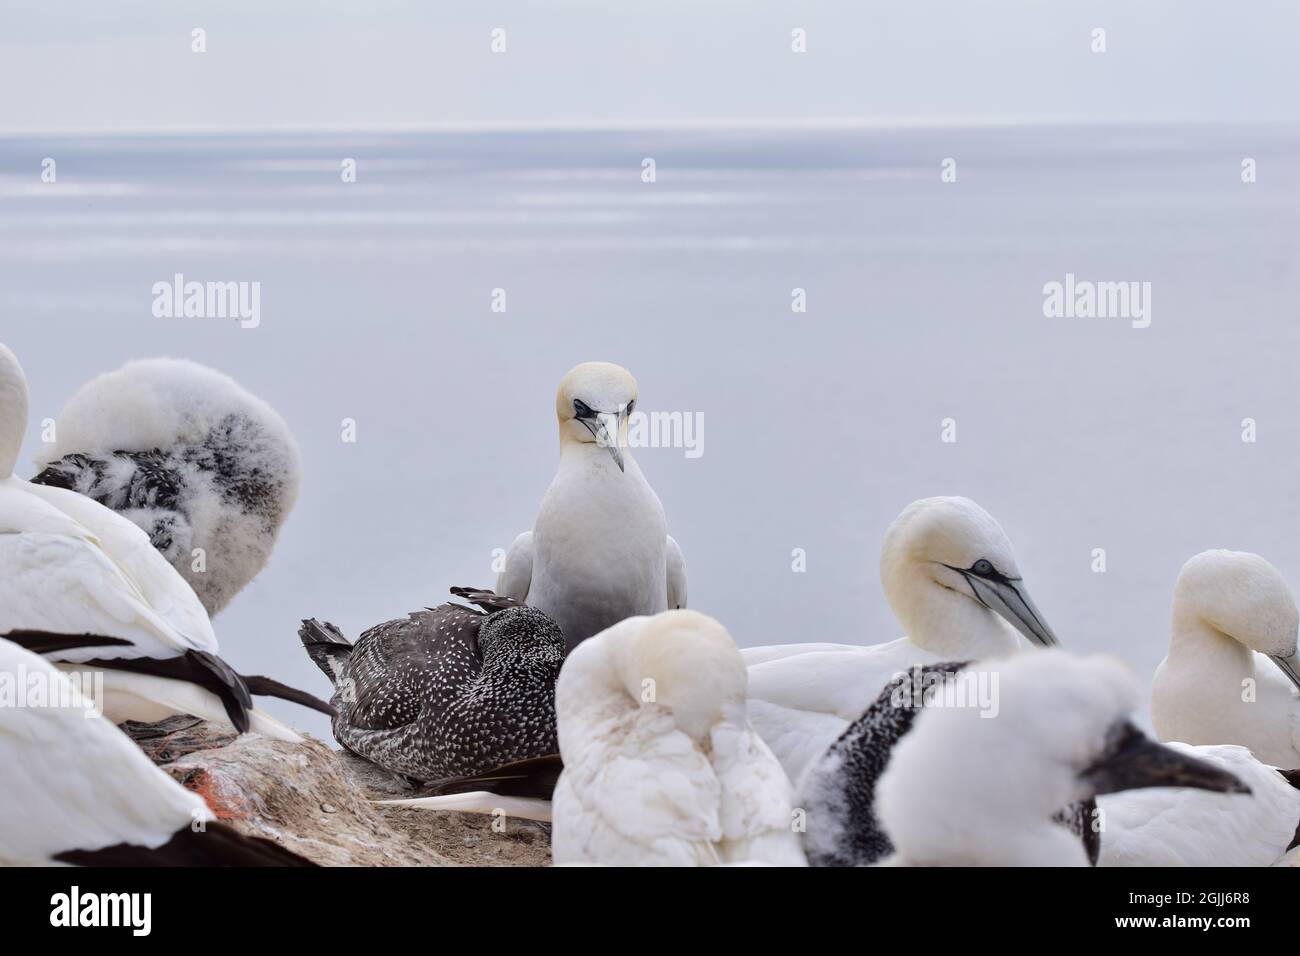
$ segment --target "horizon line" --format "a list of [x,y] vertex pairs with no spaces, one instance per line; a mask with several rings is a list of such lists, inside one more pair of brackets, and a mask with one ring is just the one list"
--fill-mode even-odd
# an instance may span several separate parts
[[0,128],[0,138],[64,138],[68,137],[359,134],[382,135],[455,133],[697,131],[807,131],[989,129],[1037,126],[1224,125],[1267,125],[1291,123],[1285,119],[1255,120],[1211,120],[1192,118],[1110,118],[1064,115],[1054,116],[994,115],[977,117],[932,115],[901,117],[709,118],[687,119],[492,121],[420,121],[371,123],[171,125],[163,126],[101,126],[37,128]]

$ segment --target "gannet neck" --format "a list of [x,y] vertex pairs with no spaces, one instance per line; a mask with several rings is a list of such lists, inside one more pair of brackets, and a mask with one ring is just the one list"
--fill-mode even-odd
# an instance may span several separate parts
[[939,583],[918,568],[904,578],[892,578],[887,584],[886,597],[910,640],[919,647],[946,660],[973,660],[1013,653],[1018,647],[1017,632],[999,616],[969,596]]
[[1230,635],[1220,630],[1204,618],[1189,612],[1180,613],[1176,611],[1171,632],[1168,659],[1176,664],[1193,663],[1198,666],[1208,668],[1219,674],[1250,675],[1254,669],[1254,651]]
[[28,412],[28,388],[23,370],[16,356],[8,347],[0,343],[0,478],[11,477],[17,461],[27,424]]

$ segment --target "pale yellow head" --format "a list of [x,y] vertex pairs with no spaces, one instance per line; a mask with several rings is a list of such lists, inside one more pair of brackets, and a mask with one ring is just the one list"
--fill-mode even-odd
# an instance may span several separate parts
[[627,417],[634,409],[637,397],[637,383],[633,376],[621,366],[603,362],[587,362],[574,367],[563,378],[557,391],[556,409],[562,447],[568,443],[594,444],[605,447],[621,471],[624,467],[624,452],[627,442]]

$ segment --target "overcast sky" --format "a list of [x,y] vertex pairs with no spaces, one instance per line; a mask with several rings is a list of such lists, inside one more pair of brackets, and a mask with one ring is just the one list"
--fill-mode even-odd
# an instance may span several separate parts
[[[832,119],[928,122],[1069,118],[1100,120],[1296,120],[1298,116],[1300,5],[1290,0],[1101,0],[907,0],[661,0],[646,4],[605,0],[530,0],[526,2],[359,0],[116,0],[4,0],[0,20],[0,131],[46,131],[96,128],[275,127],[419,123],[634,123]],[[206,29],[207,53],[191,53],[191,29]],[[807,53],[791,53],[791,30],[807,30]],[[505,28],[507,53],[490,52],[490,32]],[[1107,53],[1091,53],[1092,30],[1105,28]]]

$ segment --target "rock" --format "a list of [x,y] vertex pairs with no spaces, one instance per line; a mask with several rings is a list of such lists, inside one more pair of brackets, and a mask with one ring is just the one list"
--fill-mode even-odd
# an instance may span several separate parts
[[291,744],[251,734],[237,736],[231,729],[188,717],[176,717],[154,724],[126,723],[123,728],[159,766],[188,788],[202,795],[218,818],[247,834],[268,838],[322,865],[385,866],[415,865],[538,866],[550,864],[549,826],[532,821],[374,805],[371,801],[420,795],[407,781],[345,751],[337,751],[306,735],[303,744]]

